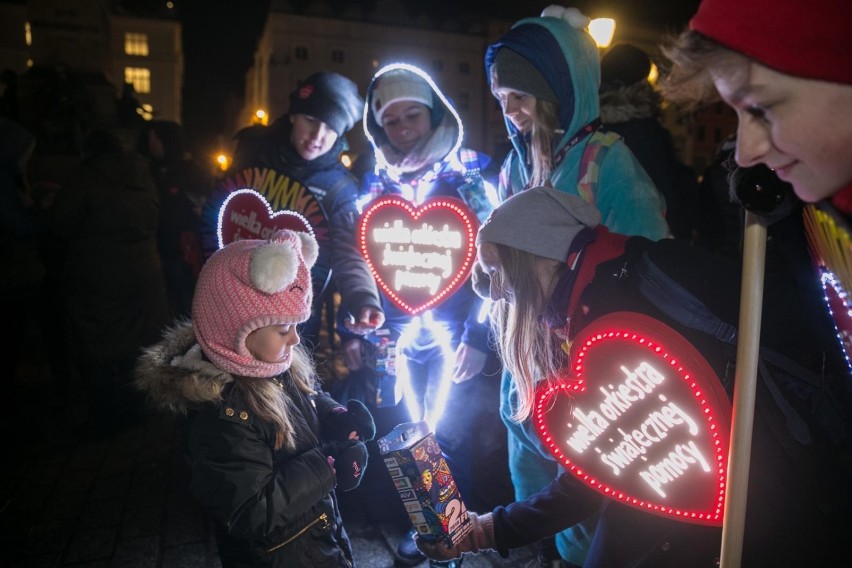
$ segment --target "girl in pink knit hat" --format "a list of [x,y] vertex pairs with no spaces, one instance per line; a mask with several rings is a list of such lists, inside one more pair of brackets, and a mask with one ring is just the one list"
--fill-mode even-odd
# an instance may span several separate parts
[[352,400],[344,408],[319,389],[311,360],[300,343],[296,325],[309,318],[312,295],[309,269],[317,259],[317,242],[311,234],[281,229],[268,240],[237,240],[213,254],[200,273],[194,297],[191,322],[183,322],[168,330],[163,341],[145,352],[137,369],[137,385],[157,406],[188,416],[186,423],[187,450],[192,470],[190,489],[215,522],[218,548],[223,566],[353,566],[352,549],[341,520],[334,489],[350,490],[358,485],[368,462],[364,442],[375,437],[373,418],[362,404]]

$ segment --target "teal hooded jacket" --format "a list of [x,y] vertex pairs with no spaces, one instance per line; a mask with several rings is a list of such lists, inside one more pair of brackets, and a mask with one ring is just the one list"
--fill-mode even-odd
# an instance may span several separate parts
[[[540,72],[558,98],[560,129],[565,132],[553,149],[556,156],[576,135],[599,118],[599,100],[600,68],[598,51],[590,35],[583,30],[575,28],[562,18],[541,17],[520,20],[499,40],[488,48],[485,59],[486,73],[490,77],[490,69],[499,50],[506,47],[522,56]],[[598,179],[593,196],[583,196],[578,188],[582,156],[592,136],[586,136],[568,150],[550,178],[553,188],[591,199],[602,214],[602,223],[614,232],[629,235],[639,235],[654,240],[669,236],[669,229],[665,219],[665,201],[626,144],[620,139],[607,149],[598,165]],[[527,187],[531,172],[527,162],[528,148],[523,136],[509,120],[504,119],[513,148],[505,160],[501,169],[499,193],[502,200]]]
[[[558,98],[558,120],[564,133],[553,149],[556,156],[579,133],[599,118],[599,98],[600,69],[597,48],[587,32],[573,27],[564,19],[552,17],[524,18],[487,50],[485,59],[486,75],[490,77],[490,69],[500,48],[511,49],[531,63],[542,75]],[[665,201],[626,144],[619,138],[596,159],[598,177],[591,196],[580,191],[581,162],[592,135],[587,135],[569,148],[551,176],[551,184],[556,189],[592,200],[601,213],[602,223],[613,232],[657,240],[670,236],[665,218]],[[556,476],[559,467],[539,440],[529,420],[519,425],[511,420],[515,407],[515,386],[508,371],[503,371],[501,382],[501,416],[509,434],[509,467],[517,499],[522,500],[537,492]],[[501,201],[528,187],[531,172],[527,164],[528,148],[523,136],[509,120],[504,119],[513,147],[502,166],[498,191]],[[556,535],[556,544],[562,559],[581,566],[585,559],[597,519],[593,517]]]

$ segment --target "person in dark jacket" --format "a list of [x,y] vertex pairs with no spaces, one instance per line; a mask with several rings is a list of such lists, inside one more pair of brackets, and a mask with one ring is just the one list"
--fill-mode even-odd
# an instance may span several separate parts
[[[534,411],[536,386],[563,376],[579,362],[572,344],[583,330],[607,314],[633,312],[667,325],[695,347],[713,371],[705,376],[730,396],[736,344],[699,330],[694,322],[712,319],[697,311],[695,302],[673,311],[679,300],[674,294],[651,295],[642,288],[649,262],[704,302],[704,309],[721,323],[737,321],[739,277],[735,263],[703,253],[674,238],[656,242],[609,232],[600,222],[600,213],[582,199],[542,186],[516,195],[497,208],[478,233],[479,267],[475,274],[477,292],[495,300],[492,317],[501,357],[517,385],[516,420],[528,422]],[[598,519],[583,567],[658,566],[714,566],[720,550],[721,528],[666,518],[632,507],[613,497],[609,498],[579,480],[584,472],[564,472],[538,494],[483,515],[471,515],[475,527],[469,538],[452,549],[418,540],[418,546],[432,558],[445,559],[491,547],[506,555],[509,548],[527,545],[597,513]],[[743,566],[791,566],[831,564],[831,542],[840,539],[848,518],[850,491],[848,468],[839,460],[820,464],[827,479],[836,479],[829,492],[809,471],[817,464],[806,442],[797,442],[788,430],[794,411],[776,419],[780,397],[789,402],[794,388],[774,377],[758,390],[743,556]],[[830,359],[836,354],[830,345],[810,340],[797,322],[775,306],[784,306],[794,294],[767,282],[763,345],[800,361],[811,359],[811,349]],[[815,415],[800,414],[819,445]],[[619,477],[639,477],[636,469],[624,468]],[[544,451],[548,451],[542,436],[530,433]],[[604,372],[618,371],[618,360]],[[536,225],[536,232],[523,230]]]
[[[357,181],[339,161],[340,154],[349,147],[344,136],[363,115],[363,102],[353,81],[337,73],[317,72],[302,81],[290,95],[288,113],[277,120],[269,127],[258,125],[237,132],[237,146],[230,172],[236,175],[249,168],[268,168],[305,186],[323,211],[328,225],[328,237],[321,241],[318,260],[313,270],[314,304],[311,316],[300,328],[305,343],[313,349],[318,343],[321,320],[321,308],[329,290],[329,272],[341,297],[348,324],[356,333],[365,333],[381,325],[384,319],[374,279],[357,247],[354,230],[358,215],[355,205],[358,190]],[[216,248],[216,231],[218,210],[229,193],[248,185],[218,188],[205,205],[203,217],[203,247],[208,253]],[[261,185],[254,188],[267,198],[268,187]]]
[[112,131],[96,129],[90,132],[84,141],[84,160],[64,181],[48,214],[50,228],[65,244],[61,281],[70,325],[71,348],[84,383],[88,383],[90,426],[98,433],[110,433],[117,425],[129,425],[140,416],[138,395],[130,387],[133,366],[142,348],[157,341],[161,329],[169,320],[165,281],[157,246],[159,207],[157,191],[144,158],[137,153],[128,151],[119,137]]
[[146,351],[137,368],[137,386],[160,407],[187,414],[185,437],[191,472],[190,490],[215,521],[217,545],[223,566],[320,567],[353,567],[352,549],[341,519],[334,488],[348,490],[357,487],[367,465],[367,451],[363,442],[375,436],[375,426],[367,409],[356,401],[344,407],[319,390],[310,357],[300,343],[297,325],[308,318],[313,298],[309,272],[319,253],[316,241],[309,233],[279,230],[268,240],[241,240],[228,245],[213,254],[200,273],[193,302],[192,319],[169,330],[162,342]]
[[152,177],[158,189],[160,205],[160,219],[158,233],[158,240],[160,255],[166,280],[170,309],[173,317],[182,316],[189,317],[195,283],[202,261],[200,240],[201,206],[212,186],[212,180],[206,176],[188,155],[184,148],[182,127],[174,121],[155,120],[146,122],[141,126],[137,140],[137,151],[148,159]]
[[643,50],[630,44],[622,43],[611,47],[601,58],[600,115],[601,121],[605,128],[620,135],[665,199],[666,209],[666,220],[674,237],[691,240],[694,221],[695,203],[698,184],[696,176],[692,169],[680,162],[675,152],[671,135],[659,122],[661,97],[648,80],[652,67],[652,60]]

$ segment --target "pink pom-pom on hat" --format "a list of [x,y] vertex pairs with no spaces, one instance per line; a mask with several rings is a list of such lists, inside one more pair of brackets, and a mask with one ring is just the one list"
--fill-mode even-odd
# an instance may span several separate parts
[[233,242],[214,253],[202,268],[195,291],[192,312],[193,324],[197,340],[207,358],[220,369],[236,375],[250,377],[270,377],[280,374],[288,368],[289,363],[265,363],[254,358],[245,345],[246,337],[254,330],[271,325],[296,324],[305,321],[310,315],[312,296],[310,269],[317,260],[318,246],[314,237],[306,233],[280,229],[268,240],[244,240]]

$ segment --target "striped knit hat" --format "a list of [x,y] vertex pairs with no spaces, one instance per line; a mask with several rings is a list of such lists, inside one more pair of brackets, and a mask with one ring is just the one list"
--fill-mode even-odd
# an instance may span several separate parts
[[248,350],[245,343],[247,336],[254,330],[271,325],[294,324],[304,321],[310,316],[312,293],[310,270],[317,258],[318,246],[314,237],[306,233],[280,229],[268,240],[242,240],[233,242],[214,253],[205,264],[200,273],[193,300],[192,317],[196,339],[209,360],[220,369],[239,376],[264,378],[275,376],[287,370],[290,363],[267,363],[257,360]]

